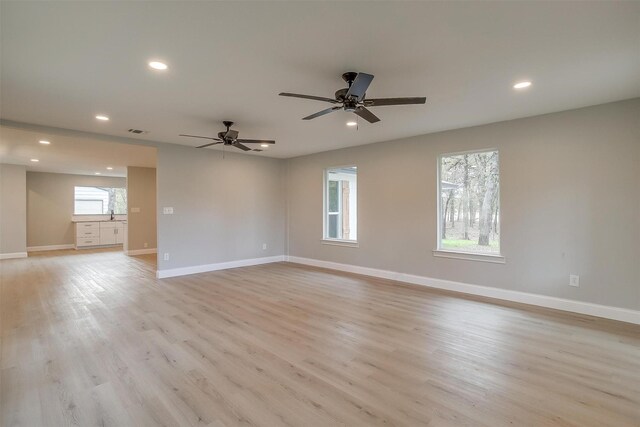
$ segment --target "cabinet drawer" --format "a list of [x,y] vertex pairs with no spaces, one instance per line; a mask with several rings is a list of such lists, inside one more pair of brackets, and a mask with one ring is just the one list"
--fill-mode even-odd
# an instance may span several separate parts
[[99,228],[99,223],[97,222],[81,222],[76,224],[77,229],[78,231],[82,230],[86,230],[93,229],[98,230]]
[[76,246],[80,247],[85,246],[96,246],[100,244],[100,241],[98,237],[78,237],[77,239]]
[[77,238],[94,238],[92,237],[98,238],[100,234],[100,233],[99,229],[95,228],[88,228],[86,229],[79,229],[77,232]]

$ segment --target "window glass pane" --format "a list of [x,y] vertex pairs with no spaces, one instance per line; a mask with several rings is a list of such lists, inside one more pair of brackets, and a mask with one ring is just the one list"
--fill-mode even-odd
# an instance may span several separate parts
[[328,236],[326,237],[334,238],[338,238],[338,221],[339,215],[335,214],[331,214],[329,215],[328,216]]
[[96,187],[75,187],[74,192],[74,214],[78,215],[89,214],[109,214],[113,210],[115,214],[127,214],[127,205],[126,188]]
[[440,163],[440,186],[441,194],[439,220],[440,218],[440,249],[463,252],[500,254],[499,168],[497,151],[484,151],[486,152],[468,153],[442,156]]
[[328,186],[329,212],[339,212],[339,201],[338,197],[339,193],[338,181],[331,181],[330,179]]
[[103,200],[76,200],[75,203],[75,211],[74,209],[75,214],[92,214],[97,212],[102,213],[103,211]]

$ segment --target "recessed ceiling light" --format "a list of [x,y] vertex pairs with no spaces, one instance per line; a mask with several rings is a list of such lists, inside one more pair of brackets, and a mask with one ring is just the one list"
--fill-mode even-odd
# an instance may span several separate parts
[[513,88],[516,89],[523,89],[531,86],[533,82],[529,81],[524,81],[514,84]]
[[39,162],[39,159],[31,158],[33,159],[30,159],[31,162]]
[[261,147],[266,148],[270,147],[269,146],[269,144],[261,144]]
[[95,175],[101,175],[101,173],[99,172],[95,172]]
[[352,127],[357,125],[357,122],[354,121],[350,121],[346,123],[347,126],[351,126]]
[[154,69],[157,70],[165,70],[169,67],[165,63],[157,61],[152,61],[148,63],[149,67]]
[[39,143],[45,145],[49,145],[50,143],[50,141],[44,140],[40,140]]
[[96,115],[95,118],[102,121],[108,121],[110,120],[108,116],[104,115]]
[[107,170],[113,170],[113,167],[106,167]]

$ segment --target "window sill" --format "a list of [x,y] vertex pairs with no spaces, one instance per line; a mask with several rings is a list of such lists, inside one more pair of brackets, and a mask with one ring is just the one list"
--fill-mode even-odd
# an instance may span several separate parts
[[506,260],[504,256],[500,255],[486,254],[479,254],[464,252],[460,252],[444,250],[433,250],[433,255],[437,257],[476,261],[492,263],[505,264]]
[[359,247],[359,243],[356,241],[345,240],[331,239],[323,239],[322,238],[321,243],[327,245],[341,246],[348,247]]

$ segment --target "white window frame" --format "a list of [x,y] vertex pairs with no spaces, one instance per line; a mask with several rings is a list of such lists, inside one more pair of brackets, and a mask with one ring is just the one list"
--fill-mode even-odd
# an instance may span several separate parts
[[[357,165],[353,164],[346,165],[326,167],[323,171],[323,209],[322,213],[323,221],[323,232],[321,242],[324,244],[351,247],[359,247],[358,239],[354,240],[339,239],[328,237],[328,218],[329,214],[328,209],[328,175],[330,170],[346,168],[354,168],[358,169]],[[339,219],[338,224],[341,224],[342,208],[342,190],[340,186],[338,186]],[[358,221],[358,210],[356,210],[356,224]],[[356,198],[356,206],[358,205],[358,201]],[[357,172],[356,174],[356,183],[357,181]]]
[[[433,250],[433,256],[437,257],[458,259],[502,264],[506,263],[506,259],[502,252],[502,238],[503,210],[501,200],[502,185],[501,178],[502,178],[500,160],[500,150],[497,148],[486,148],[482,149],[443,153],[437,156],[436,174],[437,190],[437,197],[436,228],[437,232],[436,237],[436,249]],[[441,166],[443,157],[457,156],[459,155],[483,153],[497,151],[498,161],[499,187],[498,188],[498,203],[500,215],[500,232],[498,236],[500,253],[496,254],[469,252],[457,250],[445,249],[441,247],[442,234],[441,207],[442,198],[441,177]]]

